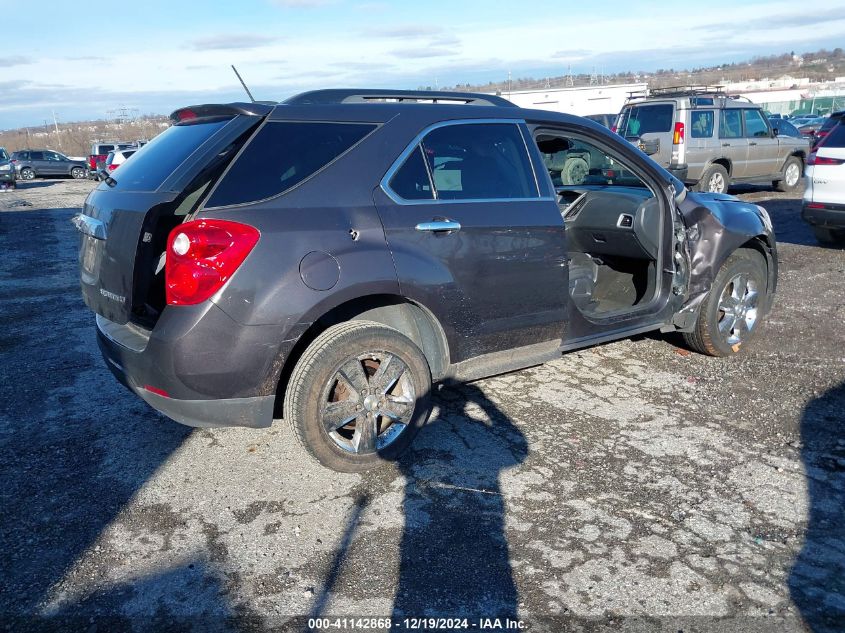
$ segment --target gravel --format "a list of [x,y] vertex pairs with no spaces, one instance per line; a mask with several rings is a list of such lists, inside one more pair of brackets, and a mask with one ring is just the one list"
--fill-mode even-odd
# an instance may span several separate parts
[[66,627],[78,630],[303,630],[305,623],[290,616],[394,616],[466,616],[471,629],[496,616],[524,619],[531,630],[842,630],[845,620],[845,251],[819,247],[800,218],[797,197],[749,187],[735,191],[770,210],[779,239],[780,283],[776,305],[754,344],[735,359],[713,359],[685,352],[674,336],[646,336],[574,352],[546,365],[438,392],[433,419],[403,461],[363,475],[335,474],[308,461],[283,423],[267,429],[192,430],[167,420],[116,383],[97,351],[92,315],[81,302],[76,275],[76,238],[69,220],[94,183],[56,180],[22,183],[17,191],[0,193],[0,372],[0,509],[0,623],[15,631]]

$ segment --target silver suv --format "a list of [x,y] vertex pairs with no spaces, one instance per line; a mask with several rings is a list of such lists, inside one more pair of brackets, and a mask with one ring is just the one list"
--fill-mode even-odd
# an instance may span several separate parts
[[724,193],[732,182],[770,182],[781,191],[791,191],[799,186],[809,147],[808,140],[778,135],[760,107],[743,98],[724,94],[720,86],[652,89],[648,95],[632,95],[617,119],[616,131],[681,180],[701,191]]

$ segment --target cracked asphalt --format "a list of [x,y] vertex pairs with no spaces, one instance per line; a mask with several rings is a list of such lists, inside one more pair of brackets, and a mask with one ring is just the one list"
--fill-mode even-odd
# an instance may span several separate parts
[[686,352],[674,336],[646,336],[571,353],[552,363],[438,392],[434,417],[402,462],[362,475],[332,473],[307,460],[287,428],[190,430],[159,415],[117,383],[105,367],[95,343],[93,315],[82,304],[76,274],[76,236],[70,222],[92,182],[36,181],[0,195],[0,622],[6,630],[304,630],[302,616],[469,616],[471,628],[494,616],[523,620],[530,630],[681,630],[842,631],[845,622],[845,250],[819,247],[799,217],[800,200],[757,187],[734,192],[769,209],[779,239],[780,283],[776,305],[754,344],[735,359],[713,359]]

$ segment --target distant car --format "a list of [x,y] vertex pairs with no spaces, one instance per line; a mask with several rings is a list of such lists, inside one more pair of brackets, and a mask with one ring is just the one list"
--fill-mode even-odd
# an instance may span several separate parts
[[599,114],[587,115],[585,118],[589,119],[598,123],[608,128],[612,128],[615,123],[618,113],[608,113],[604,114]]
[[87,162],[87,167],[92,178],[97,178],[97,174],[101,164],[105,163],[107,157],[110,152],[117,150],[136,147],[136,143],[128,142],[108,141],[110,142],[98,142],[92,144],[91,153],[88,157]]
[[111,172],[115,170],[119,167],[130,157],[136,152],[138,148],[133,148],[131,149],[126,149],[113,151],[108,154],[105,163],[105,168],[107,172]]
[[806,184],[802,209],[802,218],[812,226],[817,239],[823,243],[845,243],[845,123],[840,119],[809,155],[805,175]]
[[0,146],[0,187],[5,188],[16,188],[16,172],[10,156],[4,148]]
[[801,135],[812,139],[815,135],[818,130],[822,127],[824,121],[815,121],[798,125],[797,128]]
[[841,111],[832,112],[822,125],[816,132],[813,138],[813,145],[817,146],[821,141],[830,131],[834,127],[845,118],[845,110],[839,110]]
[[12,153],[12,158],[18,177],[22,180],[31,180],[36,177],[69,176],[75,179],[86,178],[86,165],[84,161],[73,160],[58,152],[50,150],[24,150]]
[[808,124],[823,123],[824,117],[816,115],[807,115],[803,115],[797,116],[791,119],[791,123],[797,127]]
[[805,138],[795,126],[784,118],[777,119],[773,118],[770,118],[769,122],[778,136],[782,137],[786,136],[796,138]]

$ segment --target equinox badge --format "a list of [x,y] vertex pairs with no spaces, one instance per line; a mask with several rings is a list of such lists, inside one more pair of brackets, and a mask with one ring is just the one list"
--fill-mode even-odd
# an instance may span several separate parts
[[101,287],[99,291],[102,296],[122,304],[125,304],[126,300],[125,296],[118,295],[102,288]]

